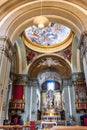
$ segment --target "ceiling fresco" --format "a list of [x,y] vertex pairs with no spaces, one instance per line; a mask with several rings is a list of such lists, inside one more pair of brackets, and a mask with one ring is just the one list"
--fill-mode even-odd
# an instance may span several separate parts
[[[69,64],[65,61],[68,60],[70,63],[71,61],[71,52],[72,40],[67,46],[66,44],[67,38],[68,40],[72,37],[70,35],[72,34],[70,29],[67,27],[61,24],[53,23],[49,23],[49,24],[46,28],[42,29],[38,29],[37,27],[33,25],[25,29],[25,30],[22,35],[23,36],[25,37],[23,38],[28,40],[28,45],[27,47],[26,40],[24,41],[26,48],[26,54],[27,64],[29,68],[29,72],[28,72],[30,77],[32,78],[36,78],[41,71],[48,68],[55,69],[61,77],[69,77],[71,73],[71,68]],[[64,49],[61,50],[56,52],[55,54],[56,54],[60,55],[58,56],[52,54],[51,56],[46,54],[46,56],[41,56],[40,58],[36,58],[44,51],[40,52],[39,52],[37,46],[41,47],[40,48],[40,51],[44,48],[45,52],[48,52],[48,49],[52,48],[54,53],[55,52],[54,49],[54,45],[56,49],[57,46],[62,46],[62,44]],[[31,45],[33,45],[32,48],[31,49]],[[45,47],[49,48],[47,49],[47,51]],[[64,59],[63,59],[59,57],[63,57]],[[33,49],[34,47],[36,48],[34,49]],[[67,60],[64,60],[65,58]]]
[[[45,81],[51,81],[60,82],[61,78],[58,72],[55,68],[49,67],[43,70],[39,73],[37,78],[38,78],[39,83],[41,86],[44,82],[45,84]],[[51,58],[51,57],[50,56],[50,58]],[[58,61],[57,60],[57,62],[58,62]]]
[[[72,51],[71,47],[72,49],[72,45],[71,43],[68,47],[63,50],[59,52],[57,52],[57,54],[65,58],[66,59],[70,62],[71,62]],[[32,62],[39,54],[39,53],[32,50],[27,47],[26,48],[26,56],[27,64],[28,66],[31,62],[32,64]],[[54,65],[58,65],[60,64],[56,61],[58,60],[54,60],[51,58],[46,58],[46,61],[43,61],[43,58],[41,61],[38,65],[38,67],[43,65],[48,64],[48,66],[50,66],[54,64]],[[61,67],[61,64],[60,65]]]
[[57,53],[60,55],[61,56],[62,56],[70,62],[71,62],[72,50],[72,45],[71,43],[68,47],[63,50]]
[[25,46],[26,50],[26,55],[27,65],[28,65],[37,57],[38,53],[34,51],[33,51],[30,49],[26,47]]
[[51,46],[55,44],[60,44],[60,43],[65,41],[68,37],[71,31],[69,28],[61,24],[53,23],[48,23],[50,24],[46,27],[42,29],[39,29],[35,26],[34,25],[29,27],[26,29],[25,30],[25,35],[27,38],[28,39],[32,42],[37,44],[40,45],[47,46]]

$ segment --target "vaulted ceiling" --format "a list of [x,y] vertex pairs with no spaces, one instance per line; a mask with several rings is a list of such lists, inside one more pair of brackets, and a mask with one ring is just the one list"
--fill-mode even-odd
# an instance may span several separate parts
[[[72,63],[74,66],[74,63],[77,65],[72,68],[78,69],[78,64],[76,64],[77,62],[78,57],[76,45],[73,45],[73,52],[75,52],[76,53],[72,53],[73,60],[71,62],[71,52],[68,47],[72,43],[72,38],[74,43],[76,44],[74,40],[78,39],[77,40],[76,42],[78,42],[80,38],[82,31],[83,33],[86,29],[87,31],[87,22],[86,18],[87,14],[87,0],[77,0],[79,1],[73,0],[42,0],[43,4],[43,8],[42,10],[49,20],[50,22],[55,23],[60,23],[70,28],[72,33],[65,42],[66,43],[62,43],[61,46],[59,45],[48,46],[38,45],[32,42],[33,41],[30,42],[28,38],[27,41],[23,34],[25,33],[24,32],[27,27],[31,27],[33,25],[33,21],[36,16],[40,15],[41,11],[41,0],[12,0],[14,1],[6,0],[0,0],[0,18],[1,22],[0,27],[0,36],[5,36],[9,38],[11,40],[12,44],[14,44],[18,37],[21,36],[23,36],[21,38],[25,44],[26,47],[32,51],[36,53],[34,54],[38,53],[37,57],[34,57],[31,63],[29,60],[28,68],[28,72],[31,77],[37,77],[38,73],[43,70],[49,67],[55,68],[59,74],[63,77],[67,77],[70,76],[72,70],[71,69]],[[72,47],[72,45],[71,45],[71,49]],[[21,56],[20,56],[21,58],[23,57]],[[22,64],[24,63],[22,62],[21,62]],[[60,52],[61,54],[58,53]]]
[[34,64],[31,64],[29,71],[29,76],[32,78],[36,78],[41,71],[46,69],[47,68],[51,68],[55,70],[59,73],[62,78],[64,78],[69,77],[71,73],[71,69],[69,65],[65,60],[60,57],[56,55],[44,55],[46,56],[42,56],[36,60],[34,60],[36,61],[32,63]]

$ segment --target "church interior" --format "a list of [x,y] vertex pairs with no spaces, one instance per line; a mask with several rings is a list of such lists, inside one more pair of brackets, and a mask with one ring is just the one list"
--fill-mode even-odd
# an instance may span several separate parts
[[85,0],[11,0],[0,0],[0,125],[3,125],[3,121],[7,120],[11,125],[13,120],[14,115],[21,115],[24,121],[24,124],[27,125],[31,123],[35,123],[35,127],[39,129],[47,127],[60,126],[69,126],[71,118],[73,120],[71,125],[77,126],[87,126],[87,1]]

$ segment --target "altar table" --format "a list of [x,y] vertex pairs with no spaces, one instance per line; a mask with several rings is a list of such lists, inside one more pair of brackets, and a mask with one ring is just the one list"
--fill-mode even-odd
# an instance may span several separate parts
[[52,124],[53,126],[56,125],[57,127],[57,122],[53,122],[43,121],[41,123],[41,128],[43,128],[43,125],[47,125]]

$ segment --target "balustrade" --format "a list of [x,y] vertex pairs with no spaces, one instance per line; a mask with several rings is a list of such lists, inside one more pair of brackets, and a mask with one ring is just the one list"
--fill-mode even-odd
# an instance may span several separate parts
[[[21,126],[22,125],[2,125],[4,126],[0,126],[0,130],[2,129],[3,130],[33,130],[31,129],[35,130],[35,126],[33,126],[27,125],[29,126],[25,125]],[[87,127],[85,126],[53,126],[51,129],[52,130],[87,130]],[[49,129],[51,128],[47,128],[47,130],[51,130]],[[45,128],[44,127],[44,129],[45,129]]]
[[33,126],[27,125],[29,126],[25,125],[21,126],[23,125],[2,125],[4,126],[0,126],[0,130],[33,130],[31,129],[35,130],[35,126]]

